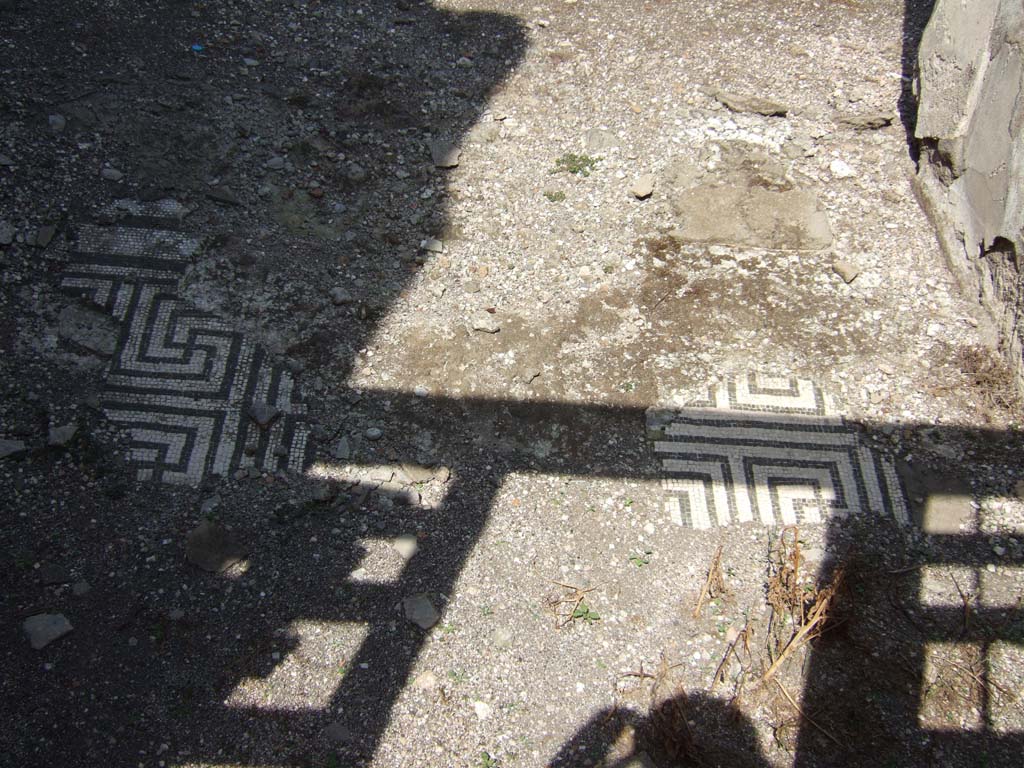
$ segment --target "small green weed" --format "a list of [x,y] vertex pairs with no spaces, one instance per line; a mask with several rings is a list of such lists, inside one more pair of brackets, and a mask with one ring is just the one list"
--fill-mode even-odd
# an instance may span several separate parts
[[490,606],[481,606],[481,616],[488,617],[493,616],[494,612],[493,608]]
[[543,193],[545,198],[550,202],[555,203],[564,201],[566,198],[565,192],[560,190],[550,190]]
[[653,552],[650,550],[644,550],[646,551],[636,553],[629,556],[629,562],[639,568],[643,567],[650,564],[650,556]]
[[581,620],[588,624],[592,624],[600,620],[602,618],[595,612],[584,602],[580,602],[573,611],[571,615],[571,620]]
[[587,177],[596,167],[600,158],[572,153],[565,153],[555,161],[555,167],[550,173],[555,173],[566,172]]
[[486,751],[481,751],[479,759],[477,763],[477,768],[498,768],[498,761]]
[[468,680],[468,673],[463,670],[450,670],[448,673],[449,680],[456,684],[460,684]]

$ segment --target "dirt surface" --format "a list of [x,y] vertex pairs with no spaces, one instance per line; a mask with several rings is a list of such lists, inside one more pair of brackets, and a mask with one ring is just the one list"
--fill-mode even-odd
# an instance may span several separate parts
[[[834,2],[395,2],[0,2],[0,351],[0,494],[5,506],[0,753],[13,765],[272,766],[1016,765],[1024,745],[1024,472],[1021,404],[994,352],[992,323],[957,288],[913,195],[911,64],[928,3],[873,0]],[[186,266],[163,290],[198,324],[218,321],[298,386],[310,441],[271,454],[262,425],[247,432],[228,468],[182,485],[143,480],[138,457],[155,446],[112,415],[111,379],[135,332],[107,308],[66,287],[89,236],[162,231],[146,257],[174,245]],[[716,519],[703,530],[678,509],[653,415],[708,417],[707,391],[758,378],[819,384],[851,444],[900,475],[909,521],[852,500],[850,515],[802,510],[798,526]],[[764,480],[777,501],[798,480],[820,503],[842,469],[801,464],[782,449],[791,476]],[[831,433],[839,422],[800,417],[769,426]]]

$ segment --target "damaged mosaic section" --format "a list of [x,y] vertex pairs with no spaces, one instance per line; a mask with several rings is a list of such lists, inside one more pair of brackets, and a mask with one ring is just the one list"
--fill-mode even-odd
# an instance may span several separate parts
[[107,312],[120,322],[120,332],[105,379],[100,403],[107,417],[130,434],[129,461],[136,466],[138,479],[177,483],[196,483],[209,474],[221,474],[242,468],[303,470],[307,462],[309,430],[300,391],[289,372],[274,364],[261,349],[223,319],[197,309],[177,296],[181,278],[200,248],[201,239],[175,229],[182,215],[173,200],[154,203],[123,203],[118,211],[129,216],[130,225],[79,224],[61,280],[61,290]]
[[909,523],[905,495],[892,462],[863,443],[855,429],[835,414],[830,398],[814,383],[804,379],[765,377],[753,373],[710,386],[705,397],[689,400],[679,409],[649,409],[647,426],[664,471],[665,509],[678,526],[701,529],[750,522],[772,525],[819,523],[835,516],[872,513],[891,516],[901,524]]

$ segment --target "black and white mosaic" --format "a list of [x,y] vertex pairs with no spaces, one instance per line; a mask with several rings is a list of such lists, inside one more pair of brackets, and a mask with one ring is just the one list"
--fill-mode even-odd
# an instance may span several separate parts
[[751,374],[711,386],[705,397],[689,400],[679,409],[650,411],[649,426],[657,436],[654,447],[668,476],[663,481],[668,515],[679,526],[701,529],[750,522],[772,525],[823,522],[834,516],[869,513],[889,515],[904,525],[909,521],[904,493],[892,462],[864,444],[854,429],[835,414],[831,400],[811,381],[792,378],[778,379]]
[[[178,230],[181,208],[175,201],[149,203],[119,202],[120,212],[130,215],[131,226],[79,224],[61,281],[61,290],[99,305],[122,323],[120,337],[106,377],[101,403],[107,417],[130,433],[130,460],[138,469],[138,478],[174,483],[198,483],[205,475],[243,468],[302,470],[307,462],[308,438],[306,408],[291,374],[271,362],[262,350],[223,319],[197,309],[178,297],[179,281],[199,250],[201,239]],[[262,425],[248,415],[255,405],[260,412]]]

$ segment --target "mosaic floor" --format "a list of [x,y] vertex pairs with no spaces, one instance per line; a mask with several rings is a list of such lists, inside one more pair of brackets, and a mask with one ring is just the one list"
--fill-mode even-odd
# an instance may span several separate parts
[[103,308],[121,323],[120,337],[106,377],[100,404],[109,419],[131,434],[129,459],[138,469],[138,477],[172,483],[198,483],[205,475],[252,467],[265,470],[304,468],[309,436],[304,404],[290,373],[273,364],[260,349],[223,319],[198,310],[177,296],[179,281],[197,253],[202,239],[179,231],[182,210],[177,202],[131,203],[120,201],[117,211],[125,222],[110,226],[79,223],[61,280],[61,289]]
[[648,427],[656,433],[655,450],[665,471],[666,510],[677,525],[701,529],[755,521],[768,525],[822,522],[833,516],[870,513],[890,515],[903,525],[909,523],[905,497],[892,462],[865,445],[854,428],[835,415],[829,399],[811,380],[760,377],[752,374],[709,387],[706,397],[687,401],[681,409],[652,411]]

